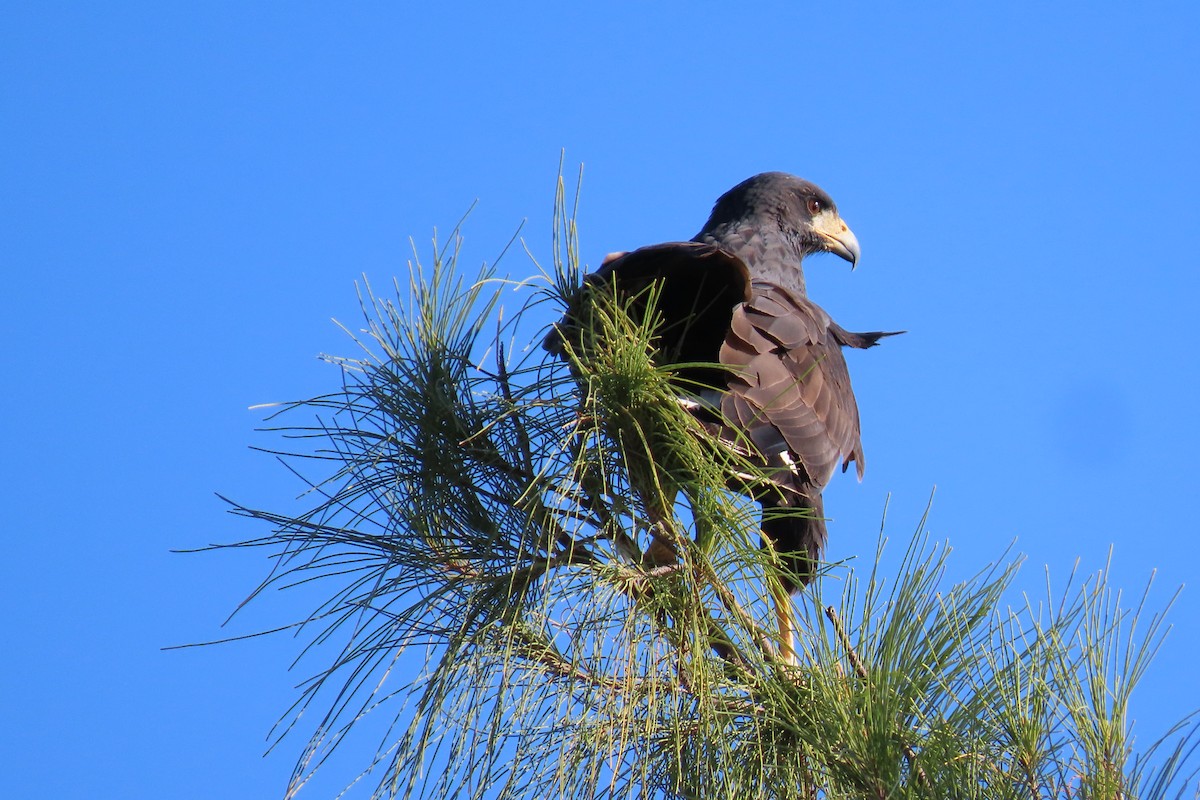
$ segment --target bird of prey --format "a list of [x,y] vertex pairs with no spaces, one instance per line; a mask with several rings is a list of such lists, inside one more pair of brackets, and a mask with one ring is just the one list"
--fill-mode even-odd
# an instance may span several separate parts
[[[773,588],[784,660],[795,663],[791,596],[808,583],[827,540],[821,492],[839,465],[844,472],[852,461],[861,480],[865,464],[860,437],[859,415],[842,347],[869,348],[888,332],[847,332],[807,297],[802,264],[807,255],[830,252],[856,265],[861,253],[858,242],[828,194],[812,183],[786,173],[770,172],[751,177],[720,196],[702,230],[689,242],[670,242],[612,255],[585,280],[585,287],[613,286],[631,298],[654,296],[661,323],[657,331],[655,360],[660,366],[678,364],[692,382],[708,388],[687,406],[725,445],[740,448],[765,468],[771,488],[753,490],[763,509],[762,546],[774,548],[784,569]],[[581,291],[546,341],[547,350],[562,354],[562,341],[581,325],[588,291]],[[721,365],[706,370],[688,366],[700,362]],[[658,292],[645,292],[656,283]]]

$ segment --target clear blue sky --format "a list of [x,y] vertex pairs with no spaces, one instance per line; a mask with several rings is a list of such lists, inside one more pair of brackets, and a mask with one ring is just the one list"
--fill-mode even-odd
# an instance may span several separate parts
[[[273,446],[251,404],[308,397],[335,388],[340,376],[314,356],[355,351],[330,318],[357,322],[354,281],[364,271],[378,283],[403,271],[411,235],[422,245],[479,200],[466,229],[469,263],[493,257],[520,223],[533,251],[548,256],[551,201],[560,148],[585,169],[580,225],[585,258],[594,265],[608,251],[694,235],[719,192],[768,168],[798,173],[826,187],[861,240],[864,258],[854,275],[832,257],[809,263],[809,292],[849,329],[909,329],[910,334],[851,359],[869,465],[862,485],[843,475],[828,492],[832,558],[870,553],[888,494],[892,537],[907,536],[937,485],[930,530],[955,546],[954,568],[965,575],[1001,553],[1013,537],[1028,559],[1021,586],[1037,591],[1045,565],[1063,579],[1077,558],[1094,570],[1114,546],[1115,583],[1135,592],[1155,568],[1161,597],[1196,576],[1200,373],[1194,337],[1200,281],[1200,4],[1054,4],[608,3],[580,12],[571,4],[361,4],[336,11],[310,4],[6,4],[0,35],[0,250],[3,267],[3,542],[4,659],[0,659],[0,797],[259,798],[281,793],[302,737],[262,760],[267,730],[317,663],[286,671],[299,646],[286,636],[168,653],[159,648],[271,627],[306,613],[307,599],[274,595],[223,630],[218,625],[267,570],[259,553],[176,556],[167,551],[265,533],[226,514],[214,491],[260,507],[290,508],[300,485],[253,445]],[[1200,591],[1189,586],[1175,609],[1175,629],[1135,703],[1143,743],[1200,702],[1194,669],[1200,633]],[[514,276],[533,272],[520,253],[504,262]],[[313,798],[342,786],[343,772],[314,787]]]

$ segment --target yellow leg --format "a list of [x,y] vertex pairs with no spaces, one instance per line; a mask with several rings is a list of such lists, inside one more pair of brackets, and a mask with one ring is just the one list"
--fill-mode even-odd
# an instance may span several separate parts
[[795,649],[795,633],[796,627],[792,602],[790,595],[776,579],[768,578],[772,585],[771,590],[774,597],[779,634],[780,656],[785,663],[794,667],[797,663]]

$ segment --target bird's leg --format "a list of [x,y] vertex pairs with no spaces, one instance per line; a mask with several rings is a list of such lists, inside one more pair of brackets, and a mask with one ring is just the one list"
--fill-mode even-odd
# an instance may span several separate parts
[[673,505],[677,490],[667,475],[660,472],[652,461],[646,473],[631,482],[633,489],[638,495],[646,516],[647,526],[651,539],[643,554],[643,563],[652,568],[678,565],[680,561],[680,550],[684,547],[673,511]]
[[775,605],[780,640],[779,649],[781,660],[789,666],[795,666],[797,662],[795,647],[795,639],[796,625],[791,595],[778,580],[772,577],[766,578],[771,584],[771,591]]
[[679,549],[680,544],[672,526],[672,520],[661,509],[650,507],[647,509],[650,519],[650,531],[651,541],[644,552],[643,560],[645,564],[652,567],[676,566],[679,562]]

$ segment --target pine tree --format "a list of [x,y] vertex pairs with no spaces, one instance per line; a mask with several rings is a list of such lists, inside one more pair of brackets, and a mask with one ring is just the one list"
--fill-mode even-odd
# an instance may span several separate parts
[[[362,762],[371,797],[474,798],[1094,798],[1098,800],[1200,796],[1187,765],[1197,728],[1180,725],[1160,744],[1134,757],[1127,718],[1129,696],[1166,633],[1161,612],[1124,607],[1102,573],[1013,610],[1003,604],[1020,559],[993,564],[968,581],[946,585],[947,550],[916,530],[895,573],[885,575],[879,559],[863,574],[847,565],[829,565],[792,609],[800,632],[798,666],[784,664],[774,632],[770,577],[782,567],[758,542],[758,508],[726,488],[733,473],[753,482],[756,467],[713,443],[678,401],[672,373],[653,364],[653,324],[631,322],[618,297],[601,298],[586,341],[562,362],[544,354],[525,312],[543,302],[563,303],[580,283],[579,243],[560,179],[551,269],[544,271],[533,301],[514,315],[503,314],[500,294],[512,285],[485,270],[469,282],[459,273],[460,229],[387,300],[362,287],[361,356],[331,360],[343,371],[341,390],[279,410],[305,423],[272,429],[312,444],[289,454],[327,471],[313,486],[318,503],[298,517],[235,505],[234,512],[271,524],[270,534],[235,545],[271,548],[276,567],[261,587],[318,580],[328,598],[303,621],[314,643],[338,642],[338,657],[307,684],[294,710],[321,714],[287,791],[290,798],[367,715],[391,715],[392,735]],[[641,557],[653,537],[667,541],[679,552],[678,564],[657,565]],[[420,674],[401,673],[401,655],[425,651]]]

